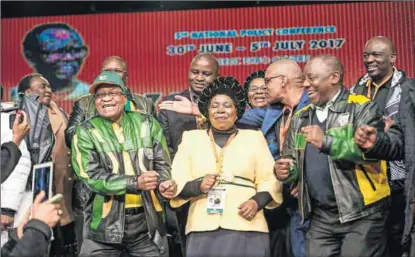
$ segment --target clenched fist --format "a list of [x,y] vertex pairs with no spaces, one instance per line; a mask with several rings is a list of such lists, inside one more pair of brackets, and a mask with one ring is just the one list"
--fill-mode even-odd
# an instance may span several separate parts
[[305,136],[306,142],[313,144],[316,148],[321,149],[321,148],[323,145],[323,141],[324,133],[320,127],[316,125],[312,125],[310,126],[306,126],[302,128],[301,129],[301,133]]
[[159,187],[159,191],[162,196],[167,199],[172,199],[176,193],[177,189],[177,185],[175,181],[173,180],[168,180],[160,183]]
[[209,175],[205,175],[200,186],[200,191],[201,189],[202,193],[207,193],[215,184],[217,180],[217,174],[207,174]]
[[376,128],[367,125],[363,125],[356,129],[354,136],[354,140],[357,145],[364,149],[369,149],[373,147],[376,141],[377,133]]
[[147,171],[139,176],[138,178],[137,185],[137,189],[141,190],[145,190],[147,191],[156,189],[158,181],[159,174],[157,172],[153,171]]
[[292,165],[294,165],[294,161],[292,159],[286,158],[282,158],[278,160],[277,160],[274,167],[274,173],[276,178],[280,181],[284,181],[289,175],[289,167]]

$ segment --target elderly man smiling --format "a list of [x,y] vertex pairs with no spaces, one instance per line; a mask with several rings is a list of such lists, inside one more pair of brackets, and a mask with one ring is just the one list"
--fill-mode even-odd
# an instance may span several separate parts
[[93,193],[91,200],[87,204],[85,212],[85,237],[79,256],[119,256],[124,250],[131,256],[168,256],[168,247],[161,217],[162,208],[158,198],[171,199],[176,191],[176,183],[170,179],[170,159],[163,132],[159,124],[153,117],[141,113],[124,111],[127,91],[120,76],[112,72],[104,71],[96,79],[90,89],[90,93],[94,95],[98,115],[87,120],[77,127],[72,143],[72,158],[73,166],[78,177],[82,180],[92,189]]

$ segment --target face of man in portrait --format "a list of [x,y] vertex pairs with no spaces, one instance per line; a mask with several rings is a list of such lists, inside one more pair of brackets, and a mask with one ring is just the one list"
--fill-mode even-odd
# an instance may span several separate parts
[[[80,70],[83,62],[88,53],[88,49],[83,43],[82,39],[77,32],[69,29],[51,26],[51,27],[45,29],[38,34],[37,35],[37,39],[38,45],[32,47],[32,49],[25,49],[26,53],[37,72],[40,73],[49,81],[53,91],[57,91],[61,90],[68,85]],[[34,53],[33,48],[37,48],[38,53]]]

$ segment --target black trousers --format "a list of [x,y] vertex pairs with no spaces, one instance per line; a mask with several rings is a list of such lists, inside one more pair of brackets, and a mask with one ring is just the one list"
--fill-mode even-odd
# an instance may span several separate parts
[[312,218],[307,235],[306,245],[308,257],[330,257],[334,256],[347,257],[381,257],[385,253],[386,247],[386,222],[388,211],[383,212],[378,212],[357,220],[341,224],[338,219],[320,219]]
[[163,238],[165,251],[162,254],[156,244],[149,238],[146,227],[146,221],[144,212],[138,214],[130,215],[126,215],[124,231],[124,236],[121,244],[115,244],[103,243],[84,238],[81,249],[80,257],[100,256],[113,257],[127,256],[134,257],[165,257],[169,256],[168,244],[166,235]]
[[401,257],[404,252],[403,246],[401,244],[402,237],[405,220],[405,198],[403,190],[399,191],[393,191],[391,195],[392,199],[391,205],[390,212],[388,216],[386,224],[387,234],[387,257]]
[[413,223],[412,226],[410,237],[410,244],[406,250],[406,254],[402,256],[408,257],[407,256],[411,257],[415,257],[415,223]]
[[54,239],[51,244],[49,257],[78,257],[78,248],[75,230],[74,221],[64,226],[57,225],[53,230],[54,235]]

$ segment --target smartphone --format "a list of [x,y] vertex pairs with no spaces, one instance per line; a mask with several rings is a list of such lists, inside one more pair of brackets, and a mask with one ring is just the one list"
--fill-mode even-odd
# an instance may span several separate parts
[[41,191],[45,191],[45,196],[42,202],[48,200],[52,197],[53,189],[53,184],[54,178],[53,173],[53,162],[45,162],[47,163],[38,164],[34,165],[33,169],[32,180],[32,202],[34,201],[36,197]]
[[9,117],[9,127],[12,131],[14,123],[14,122],[16,118],[16,113],[12,113],[14,114],[10,114]]

